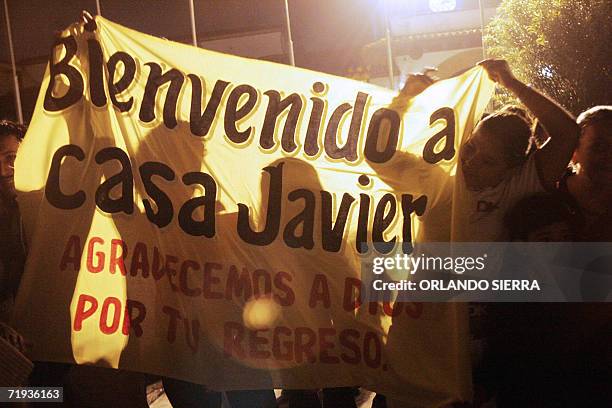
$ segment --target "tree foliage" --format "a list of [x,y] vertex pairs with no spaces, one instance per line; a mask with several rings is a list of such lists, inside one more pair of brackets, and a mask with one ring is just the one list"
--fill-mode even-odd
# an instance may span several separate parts
[[[485,39],[489,55],[507,59],[516,76],[523,81],[531,84],[544,92],[575,114],[595,105],[612,103],[612,0],[504,0],[500,6],[497,17],[487,26]],[[504,93],[497,95],[497,102],[509,102],[510,96]]]

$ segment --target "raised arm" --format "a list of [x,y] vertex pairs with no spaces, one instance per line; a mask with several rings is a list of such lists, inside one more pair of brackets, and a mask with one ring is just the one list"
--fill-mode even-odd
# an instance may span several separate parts
[[536,166],[542,185],[547,189],[554,189],[556,181],[563,175],[575,149],[580,131],[573,116],[554,101],[533,88],[519,81],[512,73],[506,61],[498,59],[490,59],[478,63],[485,69],[492,80],[503,86],[519,98],[522,102],[540,122],[550,137],[548,143],[536,152]]
[[[422,162],[416,155],[405,152],[397,151],[390,163],[381,164],[368,161],[373,170],[377,173],[379,177],[393,188],[399,190],[407,183],[402,179],[406,172],[412,170],[416,175],[416,168]],[[424,73],[417,73],[409,74],[403,87],[399,93],[390,104],[389,108],[396,110],[401,116],[407,111],[412,99],[421,93],[436,81],[426,73],[436,70],[429,69]]]

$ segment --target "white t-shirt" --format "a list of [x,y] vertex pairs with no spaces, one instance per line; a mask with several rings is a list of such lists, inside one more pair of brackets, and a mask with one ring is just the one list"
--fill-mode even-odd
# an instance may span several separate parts
[[535,155],[531,155],[523,166],[512,170],[512,175],[496,186],[479,191],[472,191],[466,188],[463,178],[460,174],[461,181],[455,194],[455,198],[458,202],[454,209],[453,220],[453,240],[461,242],[495,242],[506,241],[510,238],[508,232],[504,225],[504,218],[507,212],[521,199],[530,194],[545,191],[539,178],[535,163]]

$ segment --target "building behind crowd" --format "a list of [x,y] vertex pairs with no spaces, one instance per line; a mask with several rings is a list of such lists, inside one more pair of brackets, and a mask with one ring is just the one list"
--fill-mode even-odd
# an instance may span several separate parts
[[[385,86],[389,86],[385,34],[385,1],[388,13],[392,42],[395,89],[401,84],[407,73],[419,71],[428,66],[439,67],[438,77],[445,78],[463,71],[482,58],[480,0],[311,0],[288,0],[296,63],[300,67],[354,78]],[[194,0],[198,46],[230,54],[284,63],[290,62],[283,0]],[[52,3],[42,0],[29,0],[24,2],[9,1],[9,12],[24,118],[27,123],[32,114],[47,61],[54,34],[80,18],[81,10],[96,11],[96,0],[67,0]],[[99,0],[102,15],[111,20],[142,32],[186,43],[192,43],[189,1],[157,0],[153,3],[145,0]],[[2,12],[0,33],[0,118],[17,119],[6,19]],[[493,17],[501,0],[481,0],[486,23]]]

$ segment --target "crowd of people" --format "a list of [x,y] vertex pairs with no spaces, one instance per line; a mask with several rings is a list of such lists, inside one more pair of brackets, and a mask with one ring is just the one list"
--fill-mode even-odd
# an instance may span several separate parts
[[[463,230],[461,240],[471,242],[501,242],[516,241],[539,242],[612,242],[612,106],[597,106],[585,111],[576,119],[557,103],[515,77],[506,61],[491,59],[480,63],[491,79],[518,98],[523,106],[509,106],[484,117],[461,148],[459,159],[459,174],[467,186],[465,199],[469,210],[461,214]],[[564,406],[597,407],[612,406],[612,309],[605,303],[560,304],[490,304],[485,308],[487,317],[472,329],[479,339],[485,339],[484,351],[474,362],[474,407],[560,407]],[[14,181],[14,162],[26,128],[4,119],[0,126],[0,336],[18,353],[28,354],[28,342],[8,326],[11,305],[16,295],[27,252],[24,244]],[[151,378],[121,371],[99,368],[92,372],[67,365],[37,363],[29,382],[35,385],[60,385],[65,387],[67,400],[75,406],[88,405],[87,399],[74,390],[88,381],[114,384],[113,405],[122,406],[122,396],[131,401],[124,406],[146,406],[144,387]],[[358,388],[331,388],[318,392],[311,390],[288,390],[280,397],[290,408],[303,407],[354,408]],[[173,379],[164,379],[164,387],[174,407],[221,407],[221,393],[208,391],[202,386]],[[272,390],[227,392],[231,407],[270,407],[278,405]],[[434,82],[427,75],[411,75],[402,92],[413,98]],[[385,397],[378,395],[371,406],[378,408],[388,406]]]

